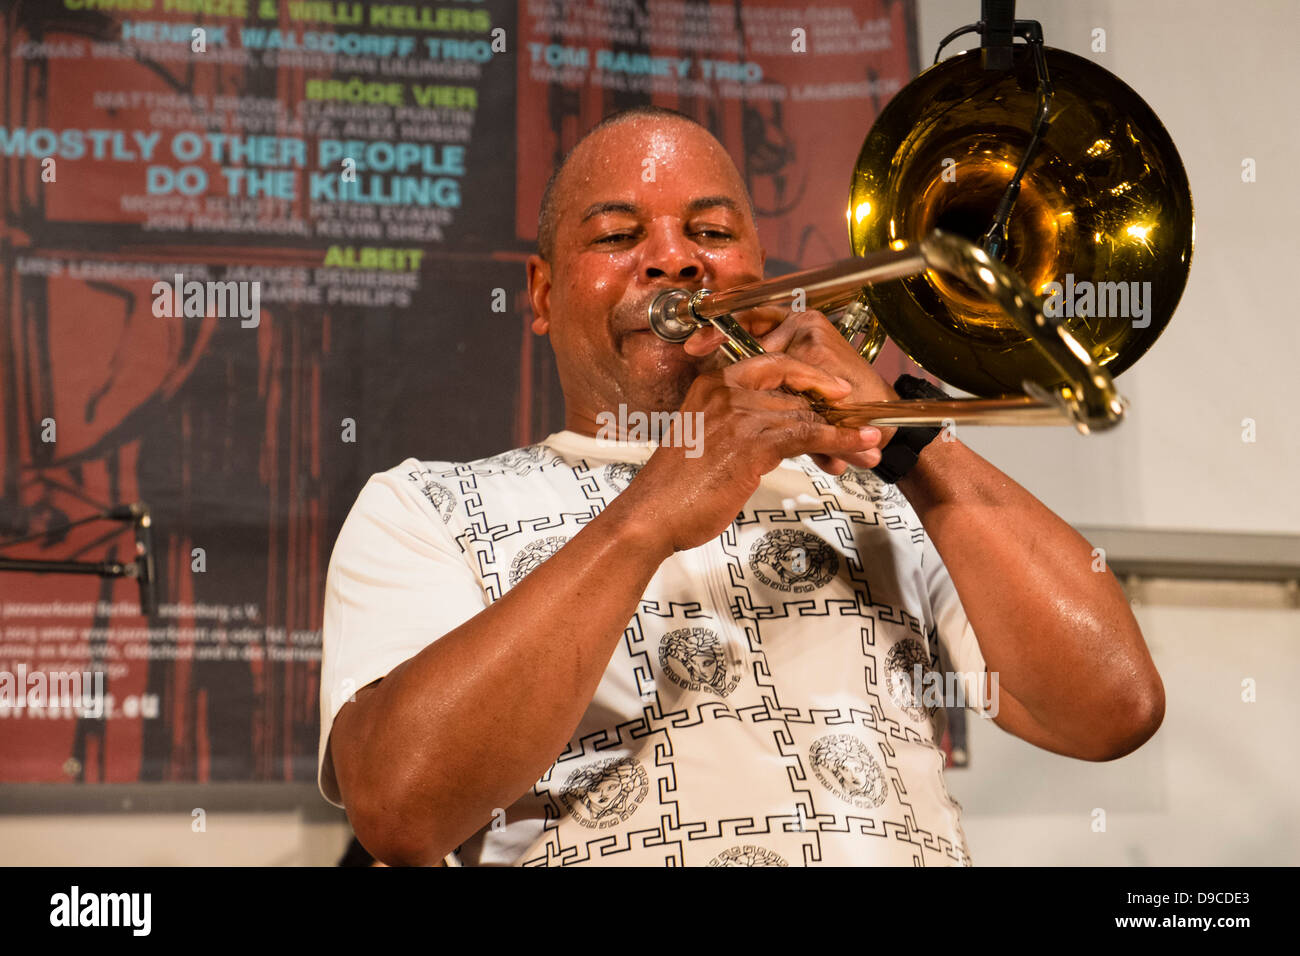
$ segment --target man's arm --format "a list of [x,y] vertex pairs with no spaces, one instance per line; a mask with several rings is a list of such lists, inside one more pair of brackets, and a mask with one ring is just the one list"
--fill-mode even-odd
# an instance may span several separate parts
[[925,447],[915,467],[896,484],[914,508],[944,562],[977,637],[988,671],[998,673],[997,723],[1002,729],[1053,752],[1088,760],[1111,760],[1133,751],[1153,735],[1162,722],[1165,703],[1162,683],[1121,586],[1109,570],[1095,571],[1091,544],[1026,490],[959,441],[943,441],[941,436]]
[[[1122,589],[1110,571],[1093,571],[1092,545],[1027,491],[959,441],[936,439],[923,450],[915,467],[897,485],[915,509],[944,562],[974,630],[989,672],[998,672],[999,709],[994,721],[1005,730],[1048,750],[1084,759],[1111,760],[1134,750],[1153,735],[1163,720],[1165,691]],[[759,340],[768,352],[782,352],[855,383],[847,402],[898,400],[897,395],[819,312],[811,311],[787,316]],[[703,355],[723,341],[721,333],[711,329],[696,333],[684,346],[690,354]],[[832,456],[814,460],[831,474],[840,474],[853,459]],[[895,429],[882,428],[886,446]]]
[[657,551],[616,500],[559,551],[488,608],[445,635],[365,689],[337,713],[329,742],[341,792],[355,832],[372,854],[387,863],[429,866],[491,820],[493,808],[510,806],[539,779],[572,734],[588,706],[636,604],[666,554]]

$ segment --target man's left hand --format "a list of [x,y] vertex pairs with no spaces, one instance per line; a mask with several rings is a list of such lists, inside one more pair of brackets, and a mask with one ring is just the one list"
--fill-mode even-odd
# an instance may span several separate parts
[[[899,396],[837,330],[822,312],[814,311],[791,313],[779,307],[764,307],[737,314],[736,319],[756,337],[767,352],[782,352],[852,383],[854,389],[842,402],[898,401]],[[704,356],[717,349],[727,338],[719,331],[709,326],[697,332],[683,344],[689,354]],[[878,463],[873,453],[866,452],[846,459],[832,459],[814,455],[815,463],[830,475],[841,475],[848,465],[867,469]],[[897,430],[891,426],[877,426],[883,436],[879,446],[882,450]]]

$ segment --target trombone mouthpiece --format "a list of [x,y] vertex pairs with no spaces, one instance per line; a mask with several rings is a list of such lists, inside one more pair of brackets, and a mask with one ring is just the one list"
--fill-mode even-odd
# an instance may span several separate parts
[[649,328],[663,340],[676,343],[684,342],[699,327],[699,323],[691,313],[690,304],[691,292],[679,289],[670,289],[659,293],[648,306]]

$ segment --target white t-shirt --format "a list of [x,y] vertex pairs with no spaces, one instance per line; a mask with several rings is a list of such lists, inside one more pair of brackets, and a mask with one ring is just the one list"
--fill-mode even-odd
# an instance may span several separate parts
[[[630,620],[577,731],[542,780],[459,848],[463,865],[970,865],[958,805],[946,791],[940,747],[945,712],[914,681],[916,665],[965,674],[966,698],[974,708],[984,659],[948,573],[905,496],[863,469],[835,479],[801,456],[768,473],[731,527],[709,544],[673,555],[659,567]],[[326,746],[334,717],[348,697],[486,608],[557,550],[626,488],[655,446],[606,442],[564,430],[535,445],[471,463],[407,461],[368,480],[340,532],[329,567],[325,601],[319,783],[326,800],[343,805]]]

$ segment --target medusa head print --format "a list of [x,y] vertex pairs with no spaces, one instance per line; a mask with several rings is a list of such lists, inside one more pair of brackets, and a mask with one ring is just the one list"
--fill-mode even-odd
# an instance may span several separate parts
[[604,479],[620,494],[624,491],[640,471],[641,466],[633,463],[619,462],[606,465],[603,471]]
[[888,785],[883,772],[863,741],[849,734],[836,734],[819,738],[811,745],[809,758],[818,780],[840,799],[862,808],[875,808],[883,805],[888,795]]
[[901,509],[907,501],[895,485],[881,480],[872,470],[849,467],[836,480],[841,489],[857,498],[874,504],[878,510],[883,511]]
[[445,523],[450,517],[456,505],[455,497],[447,487],[434,479],[431,472],[421,468],[420,470],[409,472],[408,477],[423,493],[427,500],[431,503]]
[[802,593],[822,587],[835,576],[839,568],[839,559],[834,549],[825,541],[810,532],[800,529],[782,529],[765,533],[752,547],[749,557],[749,568],[760,581],[769,587],[779,591]]
[[572,817],[585,827],[600,829],[616,826],[629,818],[641,804],[648,792],[648,776],[638,761],[631,757],[605,759],[576,770],[569,776],[559,795],[561,801]]
[[661,640],[659,650],[659,662],[666,676],[675,684],[689,691],[702,691],[725,697],[737,686],[743,675],[742,661],[731,646],[711,630],[701,627],[674,630],[665,634]]
[[515,586],[526,576],[555,554],[568,540],[568,536],[550,536],[533,541],[520,550],[511,563],[509,578],[511,586]]
[[743,845],[726,850],[708,862],[710,867],[788,867],[788,863],[774,851],[755,845]]
[[885,657],[885,680],[890,698],[912,721],[923,722],[933,715],[936,706],[925,701],[922,691],[926,675],[930,672],[935,662],[920,641],[909,637],[900,641],[889,650]]
[[472,464],[473,473],[487,475],[502,473],[524,476],[535,470],[558,461],[557,455],[539,444],[516,449],[513,449]]

